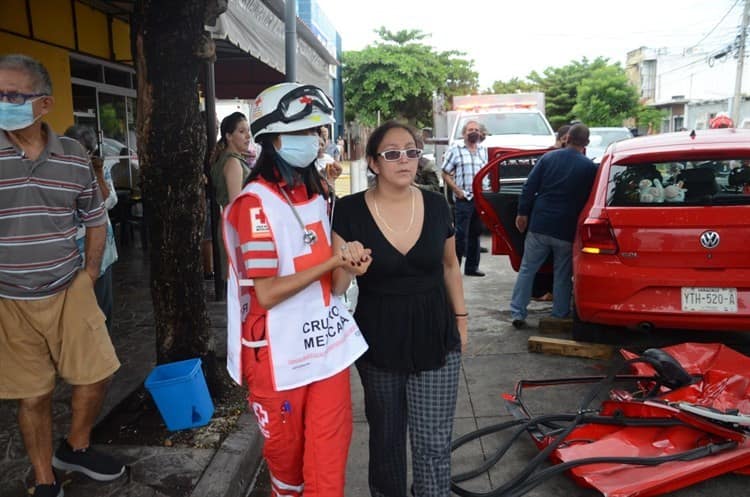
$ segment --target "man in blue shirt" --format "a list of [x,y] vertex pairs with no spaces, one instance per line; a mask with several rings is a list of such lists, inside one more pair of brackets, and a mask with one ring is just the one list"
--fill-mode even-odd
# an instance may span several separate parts
[[523,257],[510,305],[514,328],[522,328],[526,325],[527,307],[531,296],[534,277],[551,252],[553,256],[554,278],[552,317],[563,318],[569,316],[572,285],[572,244],[575,234],[578,217],[589,196],[596,173],[596,165],[583,154],[589,139],[589,130],[584,124],[576,124],[569,129],[567,143],[564,148],[547,153],[538,161],[528,177],[519,201],[518,214],[515,221],[517,229],[522,233],[529,229],[525,239]]

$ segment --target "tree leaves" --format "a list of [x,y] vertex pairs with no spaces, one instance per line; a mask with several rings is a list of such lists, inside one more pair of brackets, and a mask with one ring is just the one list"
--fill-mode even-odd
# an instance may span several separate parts
[[[643,107],[639,105],[637,91],[629,83],[625,73],[619,64],[610,64],[607,58],[599,57],[591,61],[584,57],[579,61],[573,61],[561,67],[548,67],[540,74],[533,70],[525,79],[513,78],[507,81],[497,81],[493,83],[491,91],[495,93],[507,93],[519,91],[540,91],[545,93],[545,113],[552,126],[556,129],[575,120],[580,120],[589,126],[622,126],[624,121],[642,113]],[[650,112],[647,119],[654,120],[658,117]]]
[[617,64],[597,68],[581,81],[578,87],[577,97],[573,112],[577,117],[589,126],[622,126],[626,119],[635,116],[639,106],[637,90],[630,85],[624,70]]
[[[439,52],[423,42],[430,35],[419,30],[391,31],[383,27],[376,30],[380,40],[360,51],[348,51],[343,53],[343,74],[347,121],[357,120],[367,125],[375,125],[377,121],[395,118],[405,120],[417,126],[430,126],[432,122],[432,97],[435,93],[445,95],[445,101],[449,102],[452,96],[476,93],[478,88],[478,75],[465,53],[456,51]],[[554,129],[578,119],[590,126],[622,126],[626,119],[640,117],[639,122],[659,120],[657,114],[648,112],[639,104],[637,91],[629,84],[624,71],[619,64],[610,64],[608,58],[600,57],[590,61],[586,57],[559,67],[548,67],[541,74],[533,70],[524,80],[516,77],[506,81],[495,81],[487,93],[506,93],[540,91],[545,94],[545,112]]]
[[381,40],[359,51],[348,51],[343,54],[343,72],[346,121],[357,120],[370,126],[377,123],[379,112],[381,121],[394,118],[405,120],[418,127],[432,126],[432,95],[437,92],[449,96],[476,92],[478,85],[478,74],[473,69],[473,61],[464,59],[465,53],[454,51],[439,52],[420,41],[430,36],[419,30],[403,30],[393,33],[382,26],[377,32]]

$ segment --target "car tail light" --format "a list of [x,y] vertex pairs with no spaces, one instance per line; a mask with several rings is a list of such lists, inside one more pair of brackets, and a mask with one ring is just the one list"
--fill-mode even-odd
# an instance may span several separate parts
[[608,219],[596,218],[587,218],[581,227],[582,251],[586,253],[595,254],[613,254],[617,253],[618,249],[617,243],[612,229]]

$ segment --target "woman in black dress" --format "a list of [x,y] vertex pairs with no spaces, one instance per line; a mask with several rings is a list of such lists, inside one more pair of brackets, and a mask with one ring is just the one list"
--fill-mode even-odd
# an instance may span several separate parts
[[357,240],[372,250],[372,262],[366,273],[358,277],[359,295],[355,318],[369,345],[369,349],[357,364],[365,394],[365,409],[370,429],[369,485],[372,497],[403,497],[407,496],[406,469],[406,434],[408,425],[412,452],[413,490],[416,497],[448,497],[450,492],[450,447],[458,384],[461,348],[467,337],[467,317],[460,273],[455,252],[454,230],[447,203],[441,195],[416,188],[413,184],[420,155],[415,132],[406,125],[390,121],[373,131],[366,148],[368,166],[378,179],[370,190],[343,198],[337,205],[334,217],[334,241]]

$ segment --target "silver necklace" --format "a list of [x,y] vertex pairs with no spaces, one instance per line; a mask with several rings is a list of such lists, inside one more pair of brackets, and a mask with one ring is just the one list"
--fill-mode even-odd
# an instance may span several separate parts
[[400,231],[394,230],[381,215],[379,209],[375,195],[373,190],[372,200],[374,205],[376,217],[382,222],[385,228],[394,233],[403,233],[408,232],[411,228],[413,224],[415,212],[415,198],[414,191],[410,186],[411,198],[411,211],[410,220],[408,226],[404,230]]
[[292,203],[289,197],[283,188],[284,187],[279,187],[280,192],[281,192],[290,208],[291,208],[293,213],[303,232],[303,241],[306,245],[310,245],[314,244],[317,240],[317,234],[313,231],[306,228],[294,205]]

